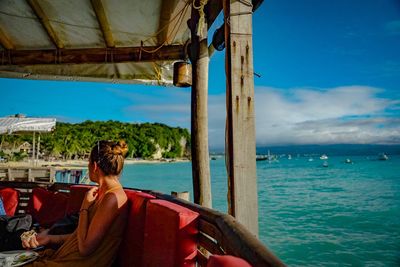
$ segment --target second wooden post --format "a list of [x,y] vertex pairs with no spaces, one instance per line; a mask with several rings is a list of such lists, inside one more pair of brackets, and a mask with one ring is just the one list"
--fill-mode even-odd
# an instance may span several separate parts
[[[194,202],[203,206],[208,207],[212,206],[210,178],[209,153],[208,142],[208,111],[207,107],[208,97],[208,74],[209,60],[207,42],[207,24],[203,16],[201,23],[205,28],[205,35],[198,36],[199,22],[200,15],[198,8],[192,7],[192,10],[190,23],[191,33],[190,58],[192,62],[192,77],[191,106],[191,143],[192,165],[192,170]],[[200,1],[195,1],[196,7],[201,5]]]

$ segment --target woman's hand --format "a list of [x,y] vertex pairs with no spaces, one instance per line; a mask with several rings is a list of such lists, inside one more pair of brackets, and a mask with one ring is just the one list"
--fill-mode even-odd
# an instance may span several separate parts
[[98,195],[98,189],[97,187],[93,187],[87,192],[85,197],[82,203],[81,209],[87,209],[93,204],[96,199]]
[[48,235],[49,229],[46,230],[41,232],[37,234],[32,236],[31,238],[22,241],[22,247],[30,249],[35,248],[39,246],[45,246],[49,244],[50,242],[50,236]]

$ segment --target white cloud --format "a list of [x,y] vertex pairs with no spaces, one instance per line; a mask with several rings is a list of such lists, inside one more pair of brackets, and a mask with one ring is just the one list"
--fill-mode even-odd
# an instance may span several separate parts
[[[387,144],[400,143],[400,120],[385,117],[384,110],[394,106],[399,103],[388,99],[376,97],[380,90],[376,88],[361,86],[349,86],[323,90],[298,88],[289,90],[280,90],[275,88],[261,87],[256,88],[256,131],[257,145],[290,144],[319,144],[352,143],[364,144],[371,143],[382,143]],[[210,144],[216,146],[222,146],[224,138],[224,128],[225,118],[214,114],[225,114],[225,96],[210,97]]]
[[[385,112],[390,111],[393,115],[399,107],[399,101],[379,97],[380,89],[364,86],[346,86],[329,89],[295,88],[290,90],[267,87],[256,87],[255,91],[256,119],[256,131],[257,145],[292,144],[325,144],[344,143],[367,144],[373,143],[388,144],[400,144],[400,119],[388,116]],[[148,121],[159,122],[190,129],[190,91],[179,91],[168,89],[158,92],[158,98],[151,94],[145,95],[137,92],[133,94],[124,93],[124,97],[129,99],[133,103],[124,110],[133,116],[134,121]],[[211,147],[223,147],[224,143],[226,112],[225,95],[209,95],[208,111],[209,129],[209,142]]]

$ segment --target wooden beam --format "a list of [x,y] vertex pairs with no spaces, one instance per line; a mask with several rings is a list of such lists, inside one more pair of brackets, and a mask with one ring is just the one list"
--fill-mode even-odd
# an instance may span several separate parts
[[51,25],[49,20],[46,14],[41,7],[38,1],[36,0],[27,0],[32,9],[45,29],[50,39],[53,43],[58,49],[62,49],[64,48],[64,44],[63,43],[57,35],[55,31]]
[[5,60],[4,64],[17,65],[55,64],[80,64],[89,63],[132,62],[155,61],[163,61],[185,59],[185,54],[184,47],[180,45],[175,45],[171,46],[165,46],[153,53],[149,53],[142,50],[150,51],[159,48],[154,46],[150,47],[129,47],[108,49],[100,48],[78,49],[63,49],[61,53],[57,53],[57,50],[10,50],[9,56]]
[[91,0],[91,3],[96,15],[99,24],[107,47],[111,48],[115,47],[115,44],[111,29],[110,28],[108,20],[101,0]]
[[[157,44],[160,45],[167,41],[167,42],[172,40],[166,40],[171,26],[170,20],[179,1],[180,0],[168,0],[166,1],[162,1],[160,16],[159,21],[157,40]],[[178,21],[179,20],[174,21],[177,23]],[[186,3],[182,2],[183,3],[186,5]]]
[[[212,207],[210,177],[209,155],[208,140],[208,113],[207,109],[208,87],[208,72],[209,62],[207,42],[207,37],[200,39],[196,34],[196,27],[199,16],[198,10],[192,7],[191,20],[190,26],[191,30],[191,45],[192,75],[191,108],[191,143],[192,165],[192,172],[194,196],[194,202],[203,206],[208,207]],[[200,1],[195,1],[197,7]]]
[[227,76],[227,99],[228,103],[227,112],[228,117],[227,124],[228,153],[229,157],[228,164],[228,199],[229,213],[235,217],[255,235],[258,236],[258,198],[256,168],[254,98],[253,56],[252,37],[252,6],[243,1],[224,0],[224,12],[225,18],[229,18],[229,23],[225,23],[226,62]]
[[4,48],[8,50],[12,50],[16,48],[8,36],[3,30],[0,26],[0,43]]

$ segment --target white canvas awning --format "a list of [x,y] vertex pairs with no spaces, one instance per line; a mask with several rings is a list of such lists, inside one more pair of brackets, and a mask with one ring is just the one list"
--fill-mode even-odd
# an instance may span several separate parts
[[[0,0],[0,77],[13,78],[77,81],[96,81],[120,83],[132,83],[172,85],[174,62],[186,59],[190,33],[188,22],[190,18],[192,1],[184,0],[92,0],[88,1],[74,0],[51,1],[47,0]],[[223,7],[220,0],[208,0],[204,9],[208,15],[209,27]]]
[[56,122],[56,118],[32,118],[6,117],[4,118],[0,118],[0,134],[10,134],[18,132],[52,132],[55,128]]

